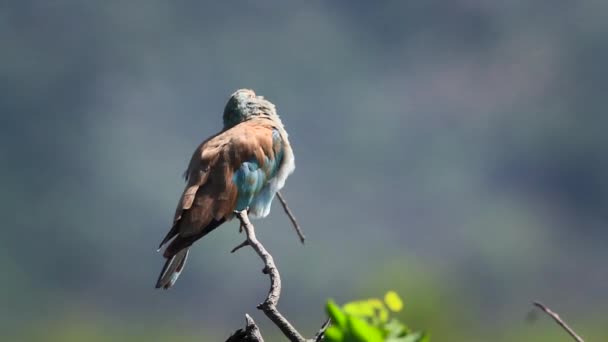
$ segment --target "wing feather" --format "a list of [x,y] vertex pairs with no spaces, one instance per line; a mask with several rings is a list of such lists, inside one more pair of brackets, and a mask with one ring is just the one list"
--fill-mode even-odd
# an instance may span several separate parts
[[[260,168],[267,169],[269,161],[275,161],[278,151],[274,136],[275,126],[271,121],[259,119],[244,122],[214,136],[201,144],[193,154],[186,173],[187,184],[177,206],[172,228],[162,242],[160,247],[177,236],[187,242],[180,247],[185,248],[197,239],[205,235],[224,221],[232,218],[239,195],[239,188],[234,181],[234,174],[246,162],[256,163]],[[260,182],[267,182],[270,175],[265,169],[264,179]]]

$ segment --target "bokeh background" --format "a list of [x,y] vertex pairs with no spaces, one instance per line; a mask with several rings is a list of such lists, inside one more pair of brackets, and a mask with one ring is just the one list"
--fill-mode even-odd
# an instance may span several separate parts
[[230,255],[229,250],[242,240],[233,221],[196,244],[181,280],[168,292],[152,288],[163,262],[155,247],[169,228],[176,202],[183,188],[182,173],[197,143],[220,129],[224,101],[236,88],[251,87],[277,104],[295,149],[297,168],[283,192],[309,238],[302,247],[277,202],[270,217],[257,223],[258,235],[277,260],[284,284],[280,308],[305,335],[312,336],[324,319],[324,302],[330,297],[339,302],[379,296],[391,288],[399,292],[406,302],[401,318],[416,330],[430,330],[434,341],[569,341],[568,336],[543,315],[530,319],[531,301],[538,298],[560,313],[589,341],[607,341],[608,283],[608,176],[606,92],[608,88],[608,1],[480,1],[171,1],[7,1],[0,2],[0,194],[3,228],[0,243],[0,340],[10,341],[221,341],[244,324],[244,313],[253,314],[269,341],[282,341],[277,329],[255,308],[268,290],[268,279],[260,273],[261,262],[249,248]]

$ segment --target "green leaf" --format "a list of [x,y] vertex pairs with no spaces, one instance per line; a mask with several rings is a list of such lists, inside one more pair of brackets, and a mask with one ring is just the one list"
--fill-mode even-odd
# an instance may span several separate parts
[[330,342],[430,342],[429,334],[418,332],[413,334],[408,327],[397,319],[389,317],[391,311],[395,312],[401,310],[403,306],[401,299],[394,291],[388,291],[384,298],[384,302],[374,298],[365,300],[349,302],[341,308],[331,299],[327,301],[326,308],[327,312],[333,323],[327,330],[325,334],[325,341]]
[[394,312],[398,312],[402,310],[403,306],[403,302],[398,294],[394,291],[388,291],[385,295],[384,299],[386,304],[390,310]]
[[408,327],[396,319],[394,318],[384,325],[384,328],[387,333],[387,338],[392,338],[403,337],[407,335],[410,331],[409,331]]
[[345,313],[370,320],[373,325],[378,325],[384,323],[388,320],[389,313],[385,306],[383,302],[377,299],[369,299],[367,300],[350,302],[344,305],[343,309]]
[[[361,319],[354,316],[347,316],[348,320],[348,326],[350,332],[354,338],[352,342],[383,342],[384,340],[382,330],[376,327],[370,325]],[[348,342],[351,342],[351,340],[347,339]]]
[[330,317],[332,321],[332,326],[338,326],[341,330],[345,330],[347,326],[347,318],[344,313],[334,301],[330,299],[327,303],[326,308],[327,312]]
[[339,327],[331,325],[325,332],[324,336],[324,341],[329,342],[340,342],[344,341],[344,333]]
[[393,341],[396,342],[429,342],[430,340],[429,336],[425,333],[421,333],[417,332],[419,333],[415,333],[407,335],[404,339]]
[[374,309],[370,306],[364,301],[357,301],[355,302],[350,302],[346,304],[342,307],[343,311],[347,314],[355,316],[362,318],[370,318],[374,316]]

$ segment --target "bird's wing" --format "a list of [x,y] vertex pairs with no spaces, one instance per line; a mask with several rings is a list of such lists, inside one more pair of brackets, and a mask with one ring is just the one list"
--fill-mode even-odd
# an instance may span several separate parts
[[186,172],[187,184],[176,209],[173,226],[161,244],[161,246],[177,235],[185,243],[178,243],[170,254],[179,250],[182,244],[187,246],[233,216],[234,210],[242,210],[248,207],[254,197],[277,171],[282,159],[282,147],[280,134],[269,120],[250,120],[235,126],[211,138],[200,146],[193,156]]
[[177,235],[180,222],[184,213],[191,209],[198,189],[206,183],[209,178],[211,166],[215,164],[219,156],[217,152],[224,139],[219,134],[208,139],[199,146],[192,156],[188,167],[184,174],[187,183],[178,203],[176,208],[172,227],[159,245],[159,250],[166,243]]

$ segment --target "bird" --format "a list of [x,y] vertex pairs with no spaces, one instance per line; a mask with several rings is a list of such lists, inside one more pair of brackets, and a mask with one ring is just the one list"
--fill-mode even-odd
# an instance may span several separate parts
[[186,185],[177,206],[171,228],[158,247],[158,252],[166,245],[163,256],[166,260],[156,284],[156,288],[168,289],[173,286],[184,268],[192,244],[234,217],[235,211],[247,210],[248,216],[253,219],[264,218],[269,214],[272,202],[277,192],[283,188],[288,177],[295,169],[294,154],[288,139],[288,135],[273,103],[249,89],[238,89],[229,97],[223,112],[223,129],[203,142],[196,148],[184,173]]

